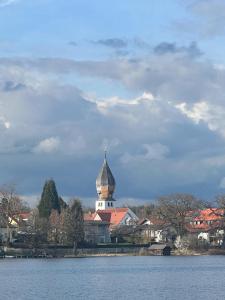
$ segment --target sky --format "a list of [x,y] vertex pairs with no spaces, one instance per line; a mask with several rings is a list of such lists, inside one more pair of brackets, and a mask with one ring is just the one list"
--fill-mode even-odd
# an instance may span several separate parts
[[95,180],[103,161],[105,147],[108,152],[108,161],[117,182],[115,198],[121,203],[139,204],[151,202],[159,196],[176,192],[189,193],[208,200],[225,192],[225,0],[219,0],[122,0],[107,1],[99,0],[0,0],[0,184],[15,183],[20,194],[31,202],[39,197],[46,179],[51,178],[55,180],[59,194],[65,197],[80,197],[85,203],[93,204],[96,197]]

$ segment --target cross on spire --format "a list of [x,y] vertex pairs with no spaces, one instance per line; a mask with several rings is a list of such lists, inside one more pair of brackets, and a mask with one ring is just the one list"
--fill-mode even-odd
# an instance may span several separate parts
[[105,146],[104,153],[104,158],[106,161],[107,157],[107,148]]

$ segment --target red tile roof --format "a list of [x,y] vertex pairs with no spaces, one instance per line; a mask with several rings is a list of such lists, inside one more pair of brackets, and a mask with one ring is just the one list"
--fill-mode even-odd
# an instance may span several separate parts
[[118,226],[122,221],[125,217],[127,213],[129,210],[129,208],[111,208],[113,209],[99,210],[95,213],[100,217],[102,221],[106,221],[110,222],[111,226]]
[[223,221],[224,217],[224,211],[223,209],[213,208],[207,208],[209,209],[200,210],[195,212],[191,212],[188,217],[191,217],[190,223],[186,223],[186,227],[189,232],[206,231],[209,231],[213,229],[218,228],[221,226],[221,222]]
[[116,226],[120,224],[126,215],[129,210],[129,208],[112,208],[110,209],[102,210],[98,210],[98,211],[94,213],[90,213],[84,214],[84,220],[87,221],[96,220],[96,221],[100,220],[104,222],[108,222],[112,225],[110,226]]

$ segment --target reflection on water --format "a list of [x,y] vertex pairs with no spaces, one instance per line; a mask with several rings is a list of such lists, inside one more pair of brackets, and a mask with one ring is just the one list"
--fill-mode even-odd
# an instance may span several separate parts
[[205,256],[201,257],[108,257],[73,259],[20,259],[0,260],[0,299],[36,300],[37,299],[107,299],[164,299],[169,300],[180,299],[184,300],[189,299],[202,299],[206,300],[210,299],[225,299],[225,256]]

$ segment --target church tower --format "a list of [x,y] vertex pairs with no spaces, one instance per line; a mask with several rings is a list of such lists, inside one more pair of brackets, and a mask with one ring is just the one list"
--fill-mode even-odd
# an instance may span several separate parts
[[96,202],[96,208],[95,206],[96,211],[99,210],[106,210],[114,207],[115,198],[114,200],[113,195],[115,188],[115,180],[109,167],[106,157],[106,152],[103,164],[98,176],[96,180],[96,187],[98,196],[98,200]]

